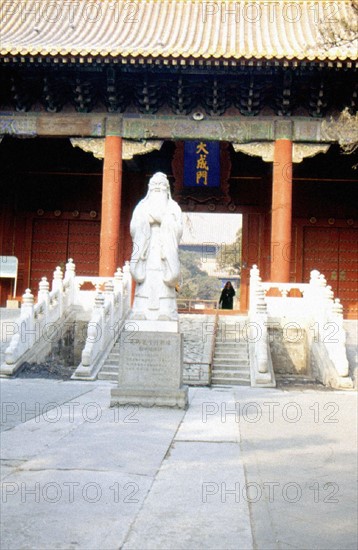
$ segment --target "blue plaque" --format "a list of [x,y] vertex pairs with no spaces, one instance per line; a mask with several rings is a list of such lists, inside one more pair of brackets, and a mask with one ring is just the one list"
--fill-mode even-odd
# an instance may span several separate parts
[[203,187],[220,188],[220,142],[208,141],[203,140],[201,141],[185,141],[184,146],[184,187]]

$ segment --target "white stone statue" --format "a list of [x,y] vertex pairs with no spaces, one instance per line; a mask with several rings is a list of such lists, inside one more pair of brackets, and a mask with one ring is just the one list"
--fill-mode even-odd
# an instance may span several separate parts
[[169,182],[165,174],[158,172],[152,176],[149,182],[147,195],[138,204],[134,210],[130,225],[130,231],[133,243],[133,250],[130,263],[131,273],[136,283],[136,289],[131,318],[136,319],[161,320],[178,320],[175,286],[178,284],[180,273],[180,264],[178,252],[178,247],[182,234],[182,213],[178,204],[171,198]]

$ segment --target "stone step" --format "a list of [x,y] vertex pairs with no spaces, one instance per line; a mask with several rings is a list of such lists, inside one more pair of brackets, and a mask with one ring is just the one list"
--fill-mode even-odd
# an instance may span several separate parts
[[223,318],[219,323],[216,337],[212,369],[212,385],[243,385],[250,386],[250,371],[247,341],[244,339],[245,333],[245,325],[247,322],[247,318],[241,318],[240,320],[234,319],[227,320]]
[[227,328],[222,329],[218,329],[216,333],[218,339],[226,340],[243,338],[246,337],[247,339],[246,328],[244,327],[236,329],[230,330]]
[[212,367],[212,372],[228,372],[247,373],[251,370],[248,364],[241,365],[225,364],[215,365],[214,363]]
[[235,321],[237,322],[227,321],[220,321],[218,324],[218,329],[222,329],[223,328],[227,330],[233,330],[237,329],[238,330],[244,328],[246,324],[247,326],[248,321],[246,320]]
[[112,350],[108,357],[108,359],[114,359],[119,360],[120,354],[119,352],[116,352]]
[[236,366],[248,366],[249,364],[249,360],[248,356],[241,357],[233,356],[227,356],[223,357],[214,357],[213,360],[212,364],[215,365],[231,365],[235,367]]
[[97,378],[100,380],[106,380],[116,382],[118,381],[118,373],[110,372],[106,370],[101,370]]
[[223,351],[219,350],[219,351],[215,350],[214,356],[214,360],[217,359],[227,359],[231,361],[233,360],[236,361],[247,361],[249,357],[248,353],[243,351],[239,353],[238,353],[231,351]]
[[215,377],[222,377],[226,378],[231,377],[236,377],[249,378],[250,376],[250,370],[248,369],[241,370],[241,369],[236,370],[234,369],[213,369],[212,372],[212,376]]
[[250,370],[247,366],[247,368],[239,369],[227,368],[229,369],[215,368],[212,371],[212,375],[215,376],[225,377],[236,376],[241,376],[245,378],[250,376]]
[[225,360],[238,362],[245,361],[243,362],[248,361],[249,357],[247,353],[219,353],[215,352],[212,360],[227,361]]
[[103,365],[102,370],[110,371],[111,372],[116,372],[118,373],[119,368],[118,364],[111,364],[107,362],[106,362],[104,366]]
[[233,372],[237,372],[248,373],[250,370],[249,364],[231,365],[233,364],[222,364],[218,365],[213,363],[212,372],[224,371]]
[[236,378],[212,378],[212,385],[236,385],[249,386],[252,384],[251,383],[250,379]]
[[227,327],[222,329],[218,329],[216,333],[218,338],[224,340],[237,339],[241,338],[242,340],[245,336],[247,339],[247,330],[245,327],[229,330]]
[[119,360],[115,359],[111,360],[113,359],[108,359],[105,364],[106,366],[110,366],[118,369],[119,364]]
[[246,334],[247,329],[247,325],[244,323],[236,325],[219,325],[217,329],[216,334],[225,336],[229,336],[231,337],[236,335],[237,334]]
[[241,332],[234,333],[222,334],[221,332],[217,332],[216,335],[216,341],[225,344],[225,342],[233,342],[242,343],[246,344],[247,340],[247,336],[245,335],[243,336]]
[[233,339],[222,339],[218,337],[216,339],[216,346],[237,346],[246,347],[248,343],[245,339],[241,338]]
[[214,360],[212,364],[212,369],[221,368],[228,369],[233,368],[231,369],[240,368],[238,369],[245,368],[249,368],[249,361],[247,360],[242,360],[240,361],[236,360],[232,361],[226,360]]
[[118,341],[116,341],[113,346],[112,348],[112,352],[119,352],[120,350],[120,345]]
[[240,346],[238,347],[215,347],[214,350],[214,354],[225,355],[239,356],[244,356],[248,355],[248,351],[247,347]]

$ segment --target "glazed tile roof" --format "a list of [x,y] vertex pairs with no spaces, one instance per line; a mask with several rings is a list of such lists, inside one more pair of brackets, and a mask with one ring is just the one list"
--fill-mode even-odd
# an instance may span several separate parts
[[196,0],[80,0],[70,1],[30,0],[8,1],[0,0],[0,56],[62,56],[81,57],[95,56],[116,58],[122,61],[164,59],[185,63],[185,60],[266,60],[357,60],[358,41],[338,47],[329,48],[321,46],[320,28],[337,25],[336,18],[351,18],[350,1],[298,0],[293,1],[281,0],[210,1]]

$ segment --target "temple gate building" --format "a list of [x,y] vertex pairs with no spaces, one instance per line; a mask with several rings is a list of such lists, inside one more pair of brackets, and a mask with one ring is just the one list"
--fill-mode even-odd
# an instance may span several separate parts
[[[111,276],[130,255],[129,221],[135,205],[144,194],[149,177],[158,170],[169,174],[173,196],[184,211],[243,214],[242,252],[241,309],[247,311],[249,269],[256,263],[264,280],[308,282],[310,270],[319,269],[343,304],[345,318],[357,318],[358,258],[357,174],[354,155],[343,155],[339,146],[339,125],[330,121],[346,108],[354,115],[357,108],[357,42],[327,46],[324,31],[337,25],[337,21],[350,16],[351,2],[264,1],[206,2],[195,0],[163,0],[50,2],[34,0],[8,2],[0,0],[0,132],[1,254],[19,258],[17,292],[20,296],[28,286],[35,290],[42,275],[50,278],[55,268],[73,257],[78,274]],[[195,183],[189,183],[186,170],[191,143],[198,153]],[[2,307],[12,290],[10,280],[0,279]],[[216,176],[209,185],[208,173],[216,167]]]

